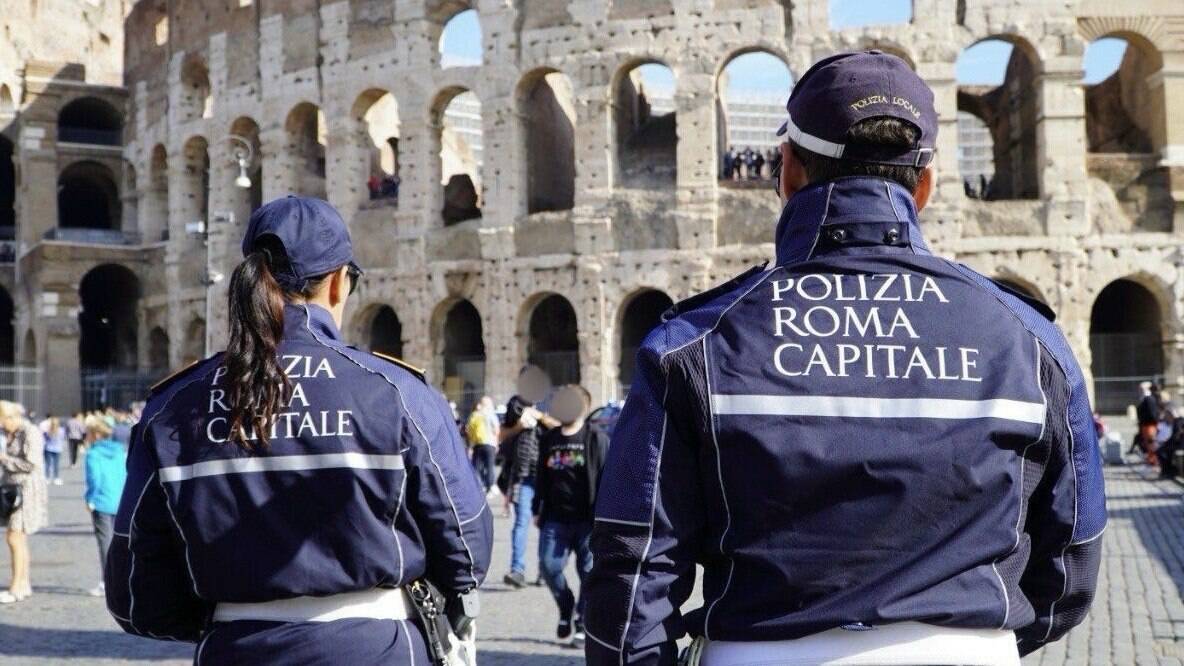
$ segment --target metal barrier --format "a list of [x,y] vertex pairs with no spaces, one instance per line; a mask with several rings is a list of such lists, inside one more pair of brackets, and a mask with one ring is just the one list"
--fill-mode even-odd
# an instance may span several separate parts
[[1162,385],[1164,381],[1164,375],[1115,377],[1094,377],[1095,400],[1094,410],[1101,414],[1125,414],[1130,406],[1134,405],[1140,400],[1139,386],[1142,382],[1153,381]]
[[164,375],[164,371],[114,370],[99,369],[85,369],[81,371],[82,393],[82,405],[84,410],[98,409],[108,406],[126,410],[133,402],[144,400],[151,386]]
[[43,387],[43,374],[40,368],[19,366],[0,366],[0,399],[18,403],[30,410],[36,410],[40,406]]

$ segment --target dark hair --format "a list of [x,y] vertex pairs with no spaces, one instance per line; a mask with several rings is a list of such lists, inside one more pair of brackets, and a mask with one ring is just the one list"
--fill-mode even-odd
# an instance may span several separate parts
[[275,273],[288,270],[288,260],[281,243],[274,236],[264,236],[255,242],[255,249],[234,271],[229,285],[229,308],[230,334],[225,361],[229,403],[229,440],[250,451],[256,447],[251,441],[251,433],[262,448],[268,445],[267,431],[279,411],[287,404],[291,394],[290,381],[280,365],[276,353],[284,328],[283,309],[288,299],[294,297],[309,297],[316,293],[325,275],[308,280],[303,290],[285,290],[274,278]]
[[[809,183],[826,181],[847,176],[871,176],[883,178],[896,182],[912,192],[916,190],[923,168],[907,166],[877,164],[829,157],[808,151],[791,142],[793,154],[803,166]],[[895,151],[904,152],[913,148],[919,137],[919,130],[914,126],[900,119],[891,117],[876,117],[862,120],[847,131],[847,144],[870,148],[878,148],[889,154]]]

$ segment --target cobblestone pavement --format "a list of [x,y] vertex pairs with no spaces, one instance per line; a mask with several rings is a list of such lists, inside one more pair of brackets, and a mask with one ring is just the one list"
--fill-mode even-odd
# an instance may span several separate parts
[[[1048,666],[1065,664],[1184,665],[1184,492],[1176,483],[1154,480],[1149,468],[1138,465],[1107,469],[1110,517],[1097,599],[1090,617],[1066,639],[1024,660],[1026,666]],[[191,646],[140,639],[122,634],[107,615],[102,600],[86,596],[98,577],[97,552],[83,502],[80,471],[67,469],[65,486],[51,488],[53,526],[32,538],[35,595],[17,606],[0,607],[0,664],[53,664],[71,661],[84,664],[191,663]],[[482,666],[569,666],[583,661],[580,653],[553,641],[556,609],[544,587],[510,591],[500,581],[508,566],[508,521],[497,506],[495,561],[483,600],[484,612],[480,625]],[[7,548],[0,546],[0,581],[7,581],[9,564]]]

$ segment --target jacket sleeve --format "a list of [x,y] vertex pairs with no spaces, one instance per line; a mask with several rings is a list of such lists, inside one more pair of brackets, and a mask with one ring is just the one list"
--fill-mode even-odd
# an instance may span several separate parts
[[138,425],[133,432],[128,460],[128,475],[115,523],[114,534],[106,562],[105,582],[108,610],[126,632],[150,638],[196,642],[207,623],[213,605],[198,598],[188,568],[186,555],[173,521],[163,486],[159,481],[157,461],[150,440]]
[[1031,543],[1031,554],[1019,585],[1035,611],[1035,621],[1015,631],[1021,655],[1030,653],[1061,637],[1084,619],[1093,601],[1101,557],[1102,537],[1106,524],[1105,495],[1099,448],[1084,380],[1071,355],[1061,354],[1058,361],[1045,353],[1041,381],[1048,407],[1045,427],[1050,439],[1049,453],[1042,477],[1031,498],[1025,529]]
[[586,656],[590,665],[673,664],[678,656],[675,641],[688,632],[680,608],[693,590],[695,564],[705,528],[702,492],[699,479],[696,433],[687,426],[701,409],[689,399],[689,379],[680,368],[664,371],[655,352],[642,347],[631,391],[614,431],[599,485],[592,540],[593,566],[586,586]]
[[[442,395],[426,387],[413,396],[415,405],[404,404],[405,464],[408,476],[407,507],[423,535],[427,553],[427,578],[447,594],[462,594],[477,588],[485,578],[489,567],[492,548],[492,517],[482,488],[468,459],[459,433],[452,420],[450,410]],[[408,407],[418,408],[415,413],[408,411]]]
[[545,433],[540,435],[536,443],[535,478],[535,484],[531,508],[533,516],[540,516],[543,510],[545,497],[550,480],[547,467],[545,463],[549,441],[549,436]]

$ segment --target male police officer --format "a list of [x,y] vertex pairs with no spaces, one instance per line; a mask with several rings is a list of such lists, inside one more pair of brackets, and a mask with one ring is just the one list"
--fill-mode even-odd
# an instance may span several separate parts
[[346,300],[360,278],[345,223],[326,202],[296,196],[267,203],[253,214],[230,287],[231,343],[226,350],[155,386],[132,438],[125,489],[105,574],[109,611],[127,632],[154,638],[199,642],[195,663],[304,664],[422,664],[443,659],[428,649],[436,622],[414,622],[428,580],[453,599],[473,591],[485,577],[491,552],[492,522],[483,491],[473,474],[447,404],[415,368],[344,345],[339,332]]
[[[1097,446],[1083,377],[1049,310],[961,266],[930,254],[916,216],[929,200],[937,120],[931,91],[899,58],[872,51],[837,55],[818,62],[802,77],[788,101],[779,190],[787,202],[776,232],[776,266],[752,270],[667,312],[638,355],[639,372],[616,430],[598,501],[587,606],[587,654],[591,664],[673,663],[676,639],[689,632],[708,666],[763,663],[1011,664],[1080,623],[1092,600],[1106,515]],[[684,616],[679,609],[691,592],[696,562],[704,565],[704,606]]]

